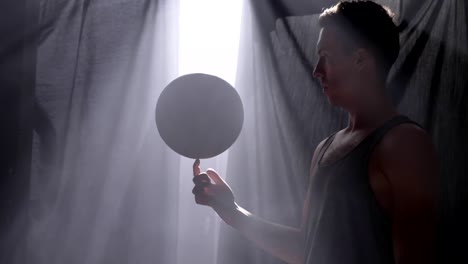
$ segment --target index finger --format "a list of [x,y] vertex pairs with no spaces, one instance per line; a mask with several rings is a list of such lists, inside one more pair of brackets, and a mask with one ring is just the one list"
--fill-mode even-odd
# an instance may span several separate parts
[[198,159],[196,159],[193,165],[193,175],[194,177],[200,174],[200,160]]

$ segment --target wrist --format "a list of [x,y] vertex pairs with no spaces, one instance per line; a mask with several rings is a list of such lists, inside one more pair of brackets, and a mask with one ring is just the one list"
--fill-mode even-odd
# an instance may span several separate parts
[[233,203],[229,205],[221,205],[213,206],[213,208],[217,213],[223,220],[227,224],[235,228],[240,228],[242,224],[242,220],[246,217],[248,217],[252,214],[246,210],[234,202],[235,203]]

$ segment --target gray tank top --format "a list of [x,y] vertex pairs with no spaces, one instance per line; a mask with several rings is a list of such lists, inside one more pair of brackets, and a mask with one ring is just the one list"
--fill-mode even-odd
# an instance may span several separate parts
[[399,115],[389,120],[372,132],[348,154],[335,162],[328,164],[321,164],[320,162],[324,153],[328,148],[334,137],[335,133],[328,137],[319,153],[309,185],[310,190],[309,195],[310,202],[306,227],[305,256],[305,264],[381,264],[394,263],[391,232],[391,225],[389,217],[385,214],[379,205],[368,181],[368,160],[373,149],[386,132],[398,125],[404,123],[411,123],[419,125],[405,116]]

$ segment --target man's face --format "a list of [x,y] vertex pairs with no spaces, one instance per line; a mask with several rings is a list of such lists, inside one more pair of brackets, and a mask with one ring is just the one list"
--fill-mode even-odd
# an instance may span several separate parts
[[359,93],[357,83],[358,73],[355,64],[355,57],[353,53],[349,51],[333,26],[331,26],[322,28],[317,45],[318,60],[313,73],[314,77],[318,79],[326,96],[331,104],[346,107],[353,103]]

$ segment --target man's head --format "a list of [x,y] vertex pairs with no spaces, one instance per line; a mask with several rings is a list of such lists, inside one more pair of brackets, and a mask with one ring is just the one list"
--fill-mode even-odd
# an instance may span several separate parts
[[385,83],[390,68],[398,56],[399,50],[399,34],[396,26],[393,21],[393,14],[386,8],[371,1],[342,1],[334,6],[323,11],[319,19],[321,30],[319,40],[317,44],[317,52],[319,56],[314,72],[314,76],[319,79],[331,103],[345,107],[351,107],[364,97],[376,92],[374,87]]

